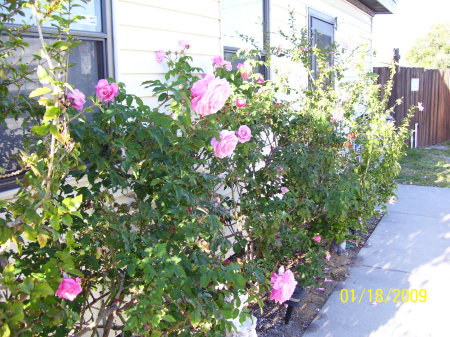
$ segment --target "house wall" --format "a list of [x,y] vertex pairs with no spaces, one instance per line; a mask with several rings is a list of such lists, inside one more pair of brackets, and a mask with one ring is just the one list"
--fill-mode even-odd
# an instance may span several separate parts
[[[313,9],[336,19],[335,42],[340,44],[347,43],[350,49],[352,49],[359,45],[366,45],[372,49],[372,17],[368,14],[345,0],[277,0],[271,2],[270,24],[272,46],[289,47],[289,45],[279,33],[279,30],[289,32],[289,26],[288,19],[290,11],[293,11],[298,27],[308,27],[308,8]],[[304,69],[299,68],[297,64],[284,60],[274,60],[274,65],[272,71],[272,76],[275,76],[274,71],[278,70],[280,74],[288,76],[291,85],[298,86],[307,84],[307,75]]]
[[[180,48],[178,44],[179,40],[187,40],[192,46],[188,53],[194,57],[194,65],[202,68],[206,71],[211,71],[211,60],[214,56],[222,55],[223,51],[221,37],[221,17],[220,0],[197,0],[193,1],[177,0],[115,0],[113,5],[115,14],[113,19],[114,29],[115,59],[116,79],[126,83],[128,91],[138,95],[149,105],[155,104],[155,100],[151,96],[151,91],[140,86],[143,81],[151,79],[162,79],[167,66],[156,62],[154,52],[158,50],[176,50]],[[289,9],[294,10],[297,23],[299,27],[308,27],[308,7],[333,17],[337,17],[337,28],[335,32],[335,41],[340,42],[346,42],[351,46],[366,44],[371,46],[372,24],[372,17],[345,0],[272,0],[270,7],[270,18],[271,42],[273,46],[286,45],[277,32],[281,29],[287,31],[288,25]],[[298,66],[285,61],[279,60],[273,65],[283,73],[289,74],[293,85],[305,83],[306,75]]]
[[180,50],[179,41],[186,40],[191,46],[189,53],[194,59],[194,65],[202,68],[206,71],[212,71],[211,61],[213,57],[221,54],[220,0],[197,0],[193,1],[179,0],[115,0],[114,17],[115,34],[114,38],[116,53],[116,76],[118,80],[126,83],[128,91],[139,96],[148,104],[152,104],[151,91],[140,86],[143,81],[153,79],[163,79],[163,75],[167,69],[164,65],[157,63],[155,59],[155,50]]

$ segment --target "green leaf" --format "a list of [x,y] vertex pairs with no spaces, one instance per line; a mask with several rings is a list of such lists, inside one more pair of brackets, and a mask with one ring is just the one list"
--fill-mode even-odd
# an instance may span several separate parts
[[20,289],[24,292],[28,294],[30,294],[34,287],[34,283],[32,279],[28,278],[26,278],[19,286]]
[[152,187],[162,182],[163,182],[163,180],[159,178],[156,178],[152,180],[150,184],[151,187],[152,185]]
[[42,234],[38,234],[37,239],[38,242],[40,246],[40,248],[44,248],[47,244],[47,243],[49,236],[46,234],[40,233]]
[[196,309],[190,313],[189,316],[190,320],[192,323],[193,324],[198,324],[200,322],[201,318],[201,314],[199,310]]
[[44,115],[43,121],[46,122],[55,118],[59,116],[61,112],[60,108],[53,106],[47,106],[46,111]]
[[58,41],[54,43],[53,46],[56,49],[61,49],[59,50],[63,51],[67,50],[72,47],[72,43],[71,42],[63,41]]
[[31,129],[31,130],[33,133],[39,136],[43,136],[47,134],[48,134],[50,126],[49,124],[42,124],[44,125],[34,126]]
[[172,323],[176,322],[175,318],[171,315],[166,315],[162,317],[162,320],[164,320],[170,323]]
[[49,296],[54,295],[55,292],[54,291],[50,286],[48,283],[38,283],[34,288],[32,292],[33,296],[40,297],[45,297]]
[[46,87],[39,87],[32,91],[29,96],[31,98],[43,95],[48,93],[52,90],[50,88]]
[[3,324],[0,328],[0,337],[10,337],[11,332],[9,328],[8,324],[4,323],[6,324]]
[[50,80],[49,76],[45,68],[40,65],[38,65],[37,70],[37,76],[39,80],[42,84],[49,84]]
[[24,229],[24,235],[25,239],[26,239],[32,242],[36,241],[37,237],[37,233],[33,228],[29,226],[25,226]]
[[66,241],[68,247],[71,248],[78,246],[79,245],[75,244],[75,241],[73,232],[71,230],[69,231],[68,231],[65,237]]
[[80,194],[74,198],[69,197],[64,199],[62,202],[65,207],[71,212],[73,212],[77,211],[80,206],[82,202],[83,196],[84,195]]
[[73,221],[72,217],[68,214],[66,214],[61,217],[63,223],[67,226],[71,226],[73,222]]
[[52,215],[50,219],[50,225],[54,230],[59,231],[60,227],[60,223],[61,219],[59,215]]

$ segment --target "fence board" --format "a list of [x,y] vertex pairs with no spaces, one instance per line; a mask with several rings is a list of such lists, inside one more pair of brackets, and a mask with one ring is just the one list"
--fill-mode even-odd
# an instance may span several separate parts
[[[411,106],[417,106],[421,101],[425,109],[422,112],[416,109],[409,128],[414,129],[415,123],[418,123],[418,146],[427,146],[450,140],[450,69],[440,70],[433,70],[421,68],[399,67],[397,65],[391,96],[389,100],[389,107],[394,106],[397,99],[401,98],[403,103],[394,107],[394,117],[397,124],[401,123]],[[390,67],[375,67],[374,72],[378,74],[378,83],[385,84],[389,78]],[[411,91],[411,78],[419,78],[419,91]]]

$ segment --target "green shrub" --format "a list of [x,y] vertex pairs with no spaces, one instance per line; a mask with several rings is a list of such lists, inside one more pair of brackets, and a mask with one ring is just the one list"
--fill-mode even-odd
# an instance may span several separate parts
[[[39,123],[30,128],[37,139],[31,148],[22,151],[20,164],[27,171],[14,201],[1,201],[0,238],[4,266],[1,279],[0,330],[4,336],[79,336],[84,332],[103,328],[103,337],[121,330],[127,335],[166,336],[221,335],[231,325],[228,320],[239,316],[239,300],[229,301],[243,292],[250,293],[250,301],[259,301],[270,285],[269,275],[281,265],[289,267],[298,262],[297,279],[303,285],[312,284],[321,272],[324,257],[332,242],[345,240],[351,229],[359,229],[393,193],[406,130],[385,122],[389,111],[374,77],[357,66],[357,81],[345,82],[342,49],[333,48],[334,67],[329,65],[330,52],[311,47],[305,33],[286,35],[295,46],[289,50],[273,50],[266,56],[268,65],[273,57],[284,57],[308,69],[314,53],[320,66],[316,79],[311,72],[309,86],[303,89],[294,88],[284,79],[263,81],[260,74],[250,74],[250,70],[265,64],[257,50],[247,52],[244,68],[229,71],[219,65],[214,74],[223,97],[228,98],[218,111],[200,117],[193,110],[192,86],[200,80],[186,49],[165,55],[170,69],[164,81],[152,80],[144,83],[158,98],[161,106],[151,109],[138,97],[127,93],[124,83],[102,82],[108,92],[90,98],[92,106],[76,109],[75,90],[56,75],[65,69],[66,51],[79,43],[65,35],[70,22],[62,19],[70,7],[65,1],[53,1],[51,9],[35,3],[37,10],[52,14],[61,26],[53,43],[43,48],[44,58],[37,71],[41,84],[31,95],[39,97]],[[243,125],[251,129],[251,139],[242,134],[239,143],[232,132],[226,133],[235,147],[231,155],[220,158],[231,149],[213,149],[211,139],[220,140],[221,130],[236,131]],[[60,294],[63,278],[70,278],[77,290],[73,301],[62,299]],[[9,35],[16,49],[21,47],[20,35]],[[209,103],[220,106],[214,96]],[[1,110],[12,101],[5,99]],[[11,84],[2,82],[2,91]]]

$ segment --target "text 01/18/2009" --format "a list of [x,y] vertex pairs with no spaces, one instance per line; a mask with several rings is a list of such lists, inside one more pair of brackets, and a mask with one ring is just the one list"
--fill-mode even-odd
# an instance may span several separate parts
[[354,290],[356,289],[345,289],[345,288],[340,291],[340,301],[343,303],[361,303],[365,300],[368,300],[371,304],[372,302],[381,303],[386,303],[390,301],[394,303],[403,303],[410,302],[414,303],[418,302],[422,303],[426,302],[427,298],[427,293],[426,289],[403,289],[391,288],[388,290],[379,289],[363,288],[360,293]]

